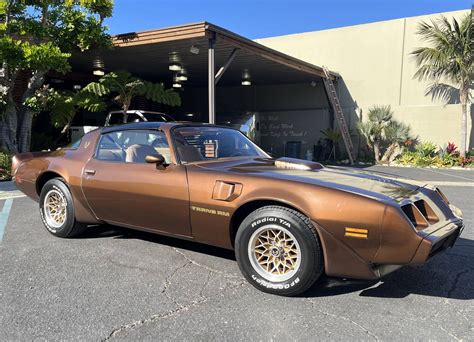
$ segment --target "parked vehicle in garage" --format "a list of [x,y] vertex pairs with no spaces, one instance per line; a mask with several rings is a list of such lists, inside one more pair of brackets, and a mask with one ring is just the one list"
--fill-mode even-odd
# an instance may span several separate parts
[[[104,125],[105,127],[115,125],[127,123],[140,122],[173,122],[175,121],[172,117],[167,114],[159,112],[139,110],[127,110],[124,116],[123,111],[110,111],[106,118]],[[78,141],[84,134],[101,127],[99,126],[79,126],[73,125],[70,129],[70,133],[71,141]]]
[[423,264],[436,254],[453,245],[463,229],[461,214],[438,189],[427,184],[357,170],[323,166],[319,163],[288,158],[273,159],[238,130],[212,125],[200,124],[146,122],[107,127],[90,132],[70,148],[49,152],[18,154],[13,159],[13,175],[18,188],[39,203],[41,217],[47,230],[58,238],[79,235],[88,224],[107,223],[196,241],[235,250],[237,260],[242,273],[251,284],[263,291],[281,295],[297,295],[309,289],[323,273],[332,276],[363,279],[377,279],[405,265]]
[[174,122],[175,120],[171,117],[165,113],[149,111],[139,110],[129,110],[124,113],[123,111],[112,111],[108,114],[104,125],[105,127],[113,125],[129,123],[138,122]]

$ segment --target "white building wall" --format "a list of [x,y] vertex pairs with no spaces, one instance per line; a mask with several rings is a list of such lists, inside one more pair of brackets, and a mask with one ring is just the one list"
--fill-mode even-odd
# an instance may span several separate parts
[[[331,70],[339,72],[343,78],[339,85],[341,101],[345,111],[363,117],[371,106],[378,104],[383,105],[391,105],[397,118],[409,124],[414,132],[422,140],[431,141],[441,146],[451,140],[460,145],[461,109],[459,104],[447,104],[425,95],[425,91],[429,83],[416,80],[413,76],[417,68],[410,53],[416,48],[426,45],[416,33],[419,22],[438,18],[440,14],[435,14],[339,28],[327,30],[260,39],[257,42],[314,64],[327,66]],[[459,18],[471,12],[468,10],[441,13],[448,18]],[[468,145],[474,147],[474,134],[472,134],[472,118],[468,116]]]

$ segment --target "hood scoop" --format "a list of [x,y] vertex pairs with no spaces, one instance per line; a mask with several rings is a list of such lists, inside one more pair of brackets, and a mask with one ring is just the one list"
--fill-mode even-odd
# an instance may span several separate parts
[[275,167],[283,169],[303,170],[310,171],[319,170],[325,167],[321,164],[316,162],[298,159],[285,157],[275,159],[274,163]]

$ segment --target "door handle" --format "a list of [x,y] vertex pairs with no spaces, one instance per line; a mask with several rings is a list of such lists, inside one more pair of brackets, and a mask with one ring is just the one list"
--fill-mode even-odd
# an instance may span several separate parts
[[95,175],[96,171],[96,170],[89,169],[85,169],[85,173],[88,175]]

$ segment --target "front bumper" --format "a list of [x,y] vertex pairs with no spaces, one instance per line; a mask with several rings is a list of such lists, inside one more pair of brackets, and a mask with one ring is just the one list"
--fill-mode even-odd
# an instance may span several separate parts
[[[459,237],[464,227],[462,221],[454,223],[450,223],[430,234],[425,236],[421,242],[412,259],[407,265],[412,265],[415,266],[424,264],[433,256],[453,246]],[[385,276],[406,265],[373,265],[374,278],[377,279]]]
[[411,265],[418,265],[426,263],[426,261],[435,255],[453,246],[459,237],[464,228],[463,220],[459,220],[457,221],[448,223],[443,227],[424,236],[410,264]]

